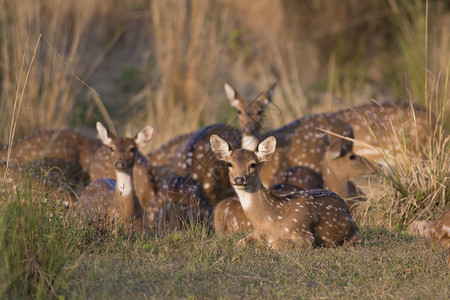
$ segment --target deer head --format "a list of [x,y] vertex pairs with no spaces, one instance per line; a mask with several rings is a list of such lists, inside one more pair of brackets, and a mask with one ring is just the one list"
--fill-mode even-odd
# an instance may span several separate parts
[[134,165],[135,160],[138,147],[145,147],[146,145],[151,139],[153,132],[152,126],[148,125],[144,127],[141,131],[139,131],[135,138],[118,137],[113,134],[106,129],[100,122],[97,122],[96,126],[100,138],[103,144],[109,147],[113,157],[115,170],[130,173]]
[[335,174],[339,178],[343,180],[347,180],[351,178],[355,178],[380,171],[380,166],[368,159],[354,153],[352,149],[353,143],[342,139],[340,139],[335,141],[328,147],[324,157],[324,173],[330,174],[330,172]]
[[213,151],[218,159],[226,162],[229,170],[230,183],[237,189],[246,189],[256,187],[260,182],[258,171],[258,165],[265,161],[269,160],[275,151],[276,145],[276,139],[272,136],[267,138],[258,144],[256,152],[245,149],[238,149],[233,151],[228,143],[217,135],[211,135],[210,139],[211,147]]
[[265,108],[271,103],[274,90],[276,86],[276,83],[271,86],[268,90],[262,93],[253,100],[245,99],[235,90],[229,84],[225,83],[224,88],[231,105],[237,109],[240,127],[243,133],[243,138],[242,147],[251,150],[256,150],[257,138],[261,129]]

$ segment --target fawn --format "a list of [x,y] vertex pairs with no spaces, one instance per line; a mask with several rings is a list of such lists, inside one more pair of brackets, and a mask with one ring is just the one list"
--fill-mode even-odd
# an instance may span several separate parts
[[[292,167],[272,179],[272,185],[270,189],[276,193],[285,192],[286,188],[278,183],[287,184],[290,189],[292,184],[300,190],[322,189],[324,188],[334,192],[345,199],[347,205],[354,204],[354,199],[346,199],[360,195],[355,187],[348,179],[370,174],[378,170],[378,165],[368,160],[353,153],[349,145],[342,140],[337,140],[327,148],[324,158],[323,167],[325,171],[323,175],[303,166]],[[222,200],[214,209],[214,229],[218,232],[246,231],[251,230],[251,224],[245,216],[237,196]]]
[[[135,192],[139,200],[143,210],[147,213],[152,210],[158,193],[162,185],[160,178],[159,178],[146,157],[139,150],[147,144],[137,143],[136,146],[137,146],[132,169],[133,173],[133,184]],[[89,168],[89,174],[92,181],[101,178],[115,178],[117,171],[115,167],[116,157],[116,152],[111,151],[111,147],[107,144],[103,143],[103,145],[92,155],[91,160],[92,162]],[[98,122],[97,128],[102,125]],[[112,135],[109,131],[108,135]]]
[[[251,145],[256,140],[247,138],[255,132],[259,132],[264,110],[271,101],[275,84],[268,89],[253,100],[248,100],[240,96],[229,84],[225,84],[224,88],[231,104],[238,110],[239,118],[239,122],[242,134],[236,128],[223,124],[216,124],[204,127],[189,136],[181,145],[172,162],[172,177],[163,189],[163,196],[176,202],[189,202],[189,195],[193,193],[202,194],[206,203],[210,205],[209,210],[220,200],[225,198],[233,194],[233,190],[229,182],[226,167],[224,163],[216,160],[211,150],[209,140],[211,134],[219,134],[232,142],[233,146],[243,146],[252,147]],[[195,191],[202,188],[203,192]],[[189,178],[189,184],[184,182]],[[205,207],[202,200],[201,206]]]
[[[355,139],[364,143],[355,143],[354,148],[355,153],[371,159],[380,163],[386,163],[386,155],[394,151],[401,153],[402,149],[406,148],[422,151],[428,140],[436,134],[437,120],[436,115],[427,112],[425,108],[410,103],[400,102],[402,103],[383,102],[385,103],[373,103],[361,105],[333,113],[333,116],[347,123],[352,127]],[[387,163],[391,160],[387,158]]]
[[347,241],[353,245],[359,238],[358,228],[351,218],[350,212],[344,201],[336,194],[326,190],[318,190],[302,191],[279,196],[265,188],[259,176],[259,171],[262,162],[268,161],[274,153],[276,148],[276,139],[271,135],[258,144],[255,151],[244,149],[233,150],[229,144],[217,135],[212,135],[210,139],[212,149],[218,159],[226,162],[229,170],[229,178],[238,196],[245,215],[253,226],[253,232],[239,241],[240,246],[250,243],[266,243],[270,248],[277,249],[284,246],[292,246],[303,247],[334,246],[341,245]]
[[450,210],[448,210],[439,217],[433,221],[415,221],[410,224],[408,228],[408,233],[414,235],[421,236],[425,237],[429,239],[434,243],[440,244],[447,248],[448,250],[447,267],[450,268]]
[[97,130],[100,138],[103,144],[108,147],[112,155],[115,174],[115,180],[108,178],[99,178],[89,184],[83,192],[77,205],[76,210],[77,215],[97,214],[102,217],[105,216],[108,221],[118,220],[124,224],[129,225],[136,230],[141,230],[144,225],[143,220],[143,211],[135,192],[133,168],[139,156],[138,151],[138,147],[144,147],[151,139],[153,132],[153,128],[149,125],[143,128],[134,138],[117,137],[111,133],[99,122],[97,122]]

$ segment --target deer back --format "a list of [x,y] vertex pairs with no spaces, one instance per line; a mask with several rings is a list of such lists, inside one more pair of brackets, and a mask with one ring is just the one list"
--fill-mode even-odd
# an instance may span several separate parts
[[176,137],[170,140],[155,150],[151,151],[147,156],[147,158],[155,172],[160,179],[165,180],[170,177],[172,162],[177,152],[181,146],[193,133],[188,133]]
[[[394,149],[401,149],[405,136],[407,140],[406,146],[411,149],[416,149],[420,151],[427,143],[430,136],[434,136],[437,124],[437,120],[434,114],[427,112],[425,108],[405,102],[397,103],[385,102],[380,104],[376,103],[365,104],[336,112],[332,115],[347,123],[353,128],[354,136],[356,140],[377,147],[381,147],[388,152]],[[355,153],[377,161],[383,160],[383,156],[382,151],[370,148],[363,144],[359,143],[355,143],[354,148]]]
[[[224,124],[215,124],[203,128],[194,133],[191,137],[184,142],[175,156],[172,165],[172,177],[180,177],[189,178],[202,188],[209,204],[213,206],[221,199],[225,198],[233,193],[232,188],[228,179],[228,172],[225,163],[217,160],[211,150],[209,139],[212,134],[220,134],[229,139],[234,146],[239,147],[241,140],[240,132],[235,128]],[[168,189],[172,188],[169,182]]]
[[316,115],[310,115],[295,121],[274,131],[266,133],[262,138],[269,136],[274,136],[277,140],[277,148],[272,159],[261,166],[260,174],[261,179],[264,185],[269,185],[272,179],[277,173],[282,172],[289,167],[296,166],[305,166],[319,173],[322,173],[323,160],[327,147],[333,142],[339,138],[332,135],[328,135],[316,129],[321,128],[346,137],[353,137],[352,129],[349,125],[336,118],[332,118],[329,114],[318,114]]

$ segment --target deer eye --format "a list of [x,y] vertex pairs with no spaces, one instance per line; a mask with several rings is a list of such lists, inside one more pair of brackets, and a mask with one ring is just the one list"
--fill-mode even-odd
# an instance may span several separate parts
[[356,159],[356,156],[353,154],[349,156],[349,159],[352,160]]
[[228,162],[227,165],[228,168],[232,167],[232,164]]
[[250,163],[250,168],[254,169],[254,167],[255,169],[257,165],[255,164],[257,163],[252,163],[251,165]]
[[109,150],[112,152],[116,151],[115,150],[115,148],[111,146],[110,148],[109,146]]
[[136,147],[132,147],[132,149],[131,147],[129,151],[132,153],[135,153],[137,151]]

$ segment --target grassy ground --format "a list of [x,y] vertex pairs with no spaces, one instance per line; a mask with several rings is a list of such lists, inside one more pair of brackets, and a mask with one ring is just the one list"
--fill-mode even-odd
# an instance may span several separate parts
[[62,292],[70,297],[113,298],[186,298],[197,299],[212,298],[244,299],[281,298],[421,298],[446,299],[450,292],[450,281],[449,272],[444,266],[446,253],[442,249],[428,248],[424,241],[406,235],[377,228],[364,227],[362,231],[362,242],[355,247],[345,247],[333,249],[313,249],[277,252],[255,248],[242,248],[236,246],[238,236],[226,236],[208,235],[200,228],[187,232],[176,232],[161,238],[144,238],[131,242],[127,240],[113,242],[95,250],[83,258],[68,288],[70,292]]
[[54,202],[43,201],[48,195],[26,184],[7,194],[2,189],[0,207],[0,297],[34,297],[38,299],[58,298],[72,299],[187,298],[194,299],[217,298],[233,299],[238,298],[252,299],[271,298],[417,298],[446,299],[450,291],[450,271],[445,266],[446,250],[428,245],[423,238],[415,238],[399,231],[370,226],[361,227],[361,241],[355,246],[345,246],[337,248],[305,249],[275,251],[250,247],[237,247],[237,241],[246,234],[218,235],[199,225],[184,231],[177,231],[159,236],[131,234],[120,230],[105,232],[100,236],[95,227],[81,225],[70,217],[70,211]]

